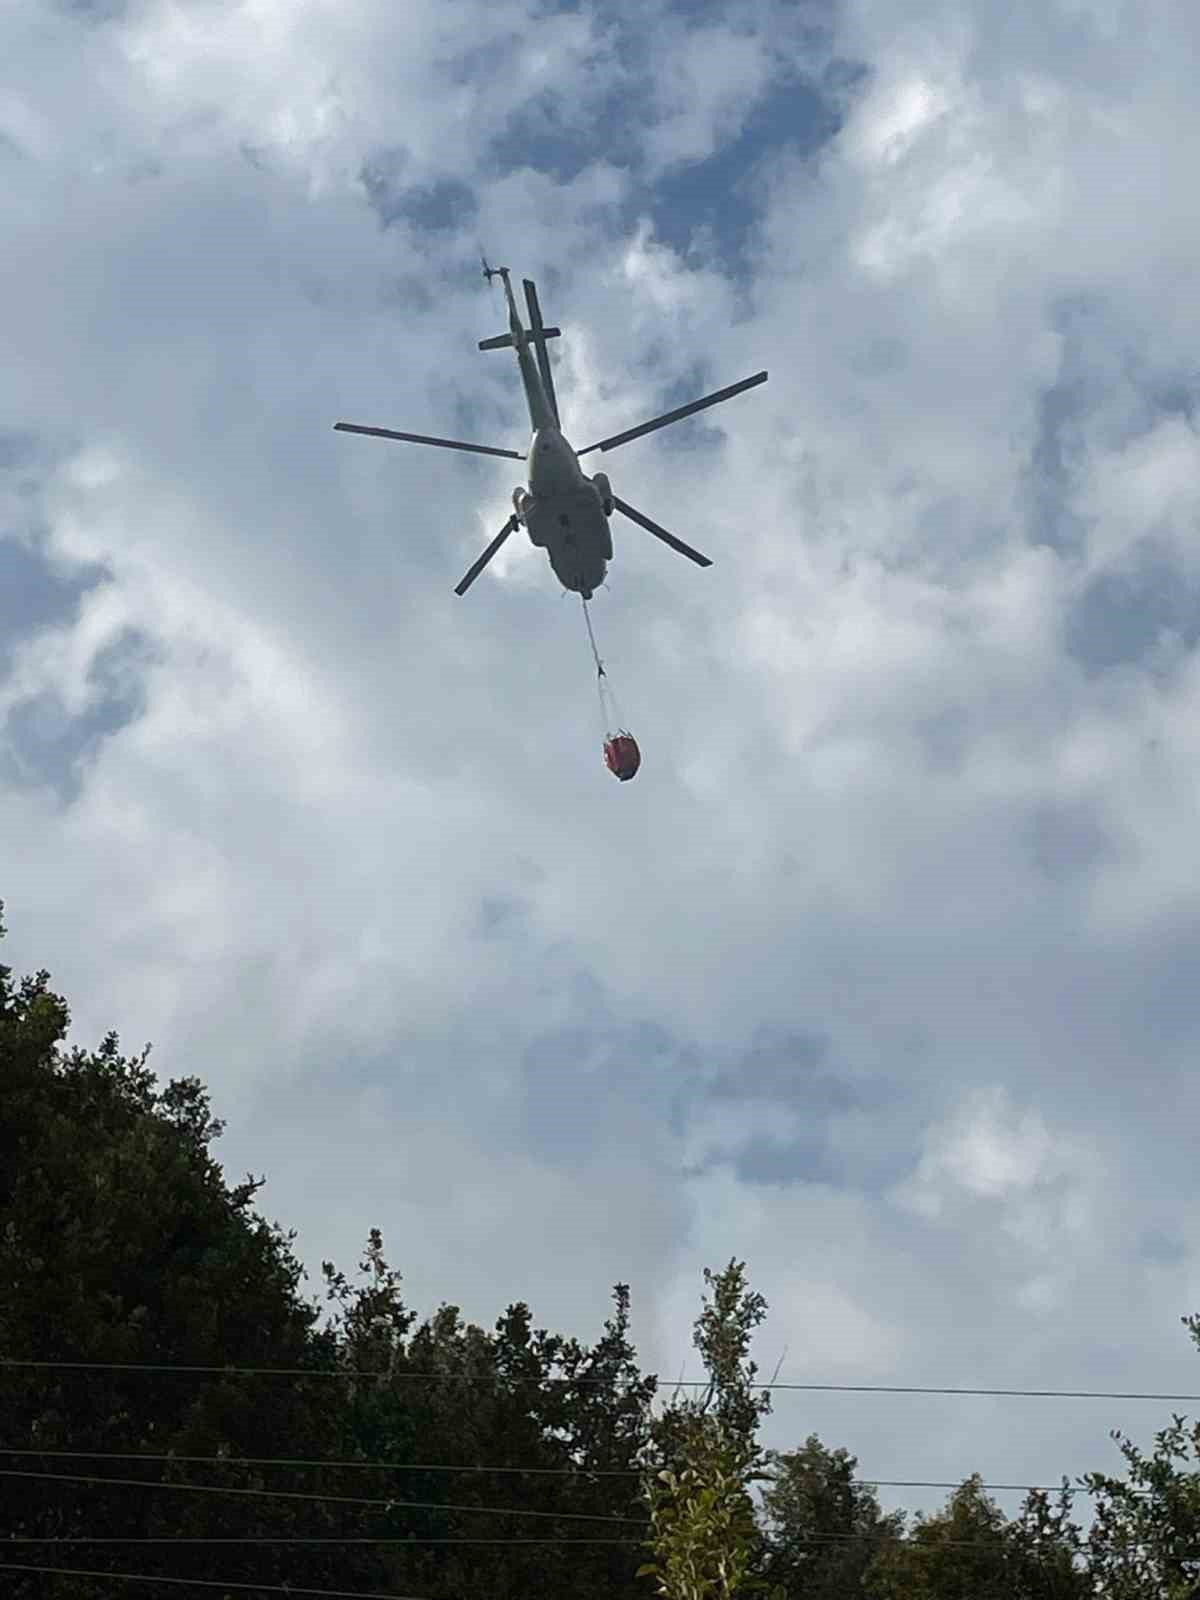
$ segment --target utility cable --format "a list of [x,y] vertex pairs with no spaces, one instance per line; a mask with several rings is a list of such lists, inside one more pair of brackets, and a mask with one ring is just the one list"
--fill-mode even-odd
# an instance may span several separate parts
[[278,1585],[207,1579],[170,1577],[89,1569],[71,1569],[21,1564],[0,1561],[0,1570],[146,1583],[196,1586],[270,1594],[323,1597],[323,1600],[418,1600],[418,1597],[351,1591],[298,1587],[290,1584]]
[[435,1473],[482,1473],[559,1476],[586,1479],[597,1477],[639,1477],[656,1467],[616,1469],[569,1467],[463,1465],[377,1461],[340,1458],[297,1459],[218,1455],[183,1455],[175,1453],[115,1452],[21,1448],[10,1448],[0,1445],[0,1456],[105,1460],[120,1460],[250,1466],[274,1466],[300,1469],[305,1468],[369,1469],[381,1471],[415,1471]]
[[[172,1545],[203,1546],[346,1546],[415,1547],[465,1545],[493,1548],[524,1547],[601,1547],[648,1548],[651,1540],[586,1538],[451,1538],[347,1536],[175,1536],[52,1536],[18,1535],[4,1541],[6,1545],[40,1545],[157,1546]],[[914,1550],[932,1552],[947,1548],[997,1551],[998,1541],[935,1538],[923,1541],[909,1533],[865,1529],[787,1535],[788,1545],[899,1544]],[[1122,1550],[1154,1549],[1161,1541],[1142,1539],[1109,1541]],[[1051,1533],[1032,1540],[1033,1550],[1064,1543]],[[1200,1548],[1172,1552],[1180,1560],[1200,1560]]]
[[3,1540],[5,1545],[37,1544],[42,1545],[120,1545],[275,1546],[363,1546],[410,1547],[472,1545],[492,1548],[514,1546],[558,1547],[565,1546],[617,1546],[645,1548],[646,1541],[637,1539],[579,1538],[525,1538],[366,1536],[185,1536],[179,1535],[147,1536],[53,1536],[15,1535]]
[[585,1520],[611,1526],[620,1523],[636,1526],[649,1526],[645,1519],[567,1511],[548,1511],[518,1508],[463,1505],[455,1503],[421,1502],[407,1500],[353,1497],[297,1491],[131,1479],[0,1468],[0,1477],[46,1480],[114,1487],[130,1487],[239,1496],[266,1497],[313,1502],[346,1504],[383,1509],[417,1509],[476,1514],[490,1514],[538,1518],[558,1521]]
[[[385,1368],[362,1371],[330,1369],[181,1365],[162,1363],[124,1363],[22,1360],[0,1357],[0,1369],[115,1371],[220,1376],[263,1376],[360,1381],[369,1378],[385,1378],[391,1381],[452,1381],[501,1383],[506,1381],[500,1373],[484,1374],[392,1371]],[[893,1394],[980,1397],[1092,1399],[1200,1404],[1200,1394],[928,1386],[776,1382],[746,1383],[747,1389],[768,1391]],[[548,1374],[533,1381],[538,1385],[559,1384],[616,1387],[611,1379]],[[679,1380],[672,1380],[664,1387],[710,1389],[712,1380]],[[646,1375],[656,1382],[658,1375]]]
[[[0,1456],[34,1457],[48,1459],[129,1461],[224,1466],[268,1466],[298,1469],[339,1469],[441,1473],[479,1473],[563,1477],[578,1480],[607,1477],[640,1478],[659,1469],[661,1464],[650,1463],[640,1468],[541,1467],[438,1464],[335,1458],[303,1459],[137,1452],[113,1452],[0,1447]],[[865,1487],[957,1489],[964,1480],[878,1480],[856,1476],[853,1481]],[[1063,1484],[980,1483],[981,1490],[1060,1493]],[[1085,1489],[1067,1486],[1067,1494],[1091,1492]]]

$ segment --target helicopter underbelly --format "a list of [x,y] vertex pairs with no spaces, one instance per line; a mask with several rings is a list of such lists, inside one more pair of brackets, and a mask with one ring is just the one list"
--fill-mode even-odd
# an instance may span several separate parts
[[603,583],[612,549],[609,527],[598,498],[590,485],[552,496],[541,496],[527,509],[526,522],[531,543],[546,549],[552,568],[564,587],[587,597]]

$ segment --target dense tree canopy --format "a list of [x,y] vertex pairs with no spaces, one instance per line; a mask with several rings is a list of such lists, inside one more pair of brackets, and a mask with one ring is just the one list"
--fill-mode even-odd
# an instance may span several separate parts
[[829,1450],[812,1434],[796,1452],[773,1453],[762,1505],[768,1543],[767,1572],[772,1582],[782,1584],[788,1594],[804,1595],[810,1600],[840,1600],[847,1594],[862,1594],[865,1573],[885,1540],[901,1536],[904,1519],[901,1514],[883,1515],[874,1491],[855,1481],[856,1459],[843,1449]]
[[[448,1303],[421,1321],[373,1229],[353,1281],[326,1262],[323,1304],[306,1297],[292,1237],[253,1209],[260,1179],[230,1184],[210,1150],[222,1129],[195,1077],[159,1085],[143,1053],[127,1058],[112,1034],[94,1052],[65,1048],[70,1013],[43,970],[19,982],[0,965],[0,1540],[0,1560],[26,1564],[460,1600],[565,1595],[587,1600],[736,1595],[758,1588],[789,1600],[1196,1600],[1200,1567],[1200,1432],[1176,1417],[1148,1457],[1119,1436],[1128,1476],[1090,1478],[1100,1514],[1086,1535],[1072,1521],[1065,1491],[1056,1508],[1036,1493],[1010,1522],[969,1478],[934,1517],[885,1516],[848,1455],[811,1435],[796,1450],[764,1454],[756,1435],[771,1405],[748,1352],[767,1309],[736,1260],[707,1282],[694,1337],[710,1381],[705,1392],[654,1411],[656,1380],[641,1373],[630,1339],[630,1289],[615,1285],[612,1314],[592,1346],[535,1326],[529,1306],[516,1300],[488,1332]],[[125,1589],[115,1580],[5,1572],[0,1581],[14,1600],[107,1600]],[[249,1539],[257,1544],[53,1544],[102,1536],[110,1540]],[[766,1479],[759,1509],[751,1487]]]

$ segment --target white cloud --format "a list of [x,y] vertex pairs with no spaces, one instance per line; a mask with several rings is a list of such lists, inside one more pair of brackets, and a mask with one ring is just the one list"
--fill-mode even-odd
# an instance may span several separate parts
[[[1066,623],[1088,584],[1156,536],[1191,581],[1196,438],[1184,404],[1196,342],[1193,16],[1168,5],[1092,17],[1054,5],[1018,20],[968,0],[848,7],[834,48],[872,66],[840,139],[811,161],[763,149],[766,212],[739,283],[617,220],[636,180],[724,141],[784,68],[765,7],[716,27],[623,19],[645,56],[676,43],[658,102],[627,104],[619,145],[604,90],[641,81],[630,38],[575,13],[534,25],[524,5],[418,6],[207,7],[153,2],[102,28],[9,7],[0,48],[23,68],[1,109],[7,268],[19,293],[0,380],[0,428],[34,428],[54,450],[3,503],[37,528],[61,574],[101,561],[112,574],[70,618],[15,641],[0,708],[15,714],[44,693],[77,718],[98,712],[97,662],[129,631],[146,640],[141,708],[89,758],[77,800],[5,779],[0,798],[10,962],[52,966],[85,1040],[115,1025],[166,1073],[197,1071],[213,1085],[231,1169],[269,1170],[269,1206],[301,1227],[305,1256],[350,1259],[368,1225],[384,1225],[420,1306],[451,1296],[484,1320],[517,1295],[572,1331],[598,1326],[612,1281],[630,1278],[644,1353],[671,1373],[688,1350],[703,1264],[741,1256],[772,1305],[761,1364],[789,1345],[787,1376],[1043,1383],[1077,1373],[1101,1388],[1195,1383],[1176,1321],[1197,1281],[1189,1247],[1169,1266],[1138,1242],[1176,1217],[1194,1171],[1196,668],[1191,646],[1100,671],[1071,654]],[[331,433],[336,417],[504,442],[526,432],[512,365],[475,351],[497,314],[474,280],[476,235],[540,283],[546,316],[564,326],[558,384],[576,444],[651,414],[695,361],[717,386],[767,365],[771,383],[710,416],[714,433],[645,438],[611,459],[616,490],[715,558],[701,574],[624,522],[597,619],[602,652],[645,754],[636,784],[617,787],[601,768],[593,675],[576,606],[560,602],[541,555],[516,543],[462,602],[451,587],[505,514],[513,470]],[[775,1443],[817,1427],[883,1477],[1083,1471],[1104,1453],[1111,1414],[921,1411],[822,1399],[777,1405]],[[754,1187],[734,1174],[754,1139],[802,1137],[807,1113],[780,1103],[705,1103],[705,1070],[737,1063],[764,1024],[819,1034],[862,1102],[828,1133],[845,1182]],[[443,230],[380,225],[359,174],[393,151],[399,187],[455,178],[480,200]],[[589,140],[593,161],[571,179],[489,159],[529,109]],[[660,1056],[613,1064],[640,1027],[666,1039]],[[531,1063],[561,1049],[561,1098],[552,1099]]]
[[700,26],[671,41],[669,70],[656,73],[657,115],[645,141],[645,152],[653,178],[679,163],[700,161],[713,153],[719,146],[736,138],[748,114],[769,83],[773,66],[768,35],[722,26]]
[[1182,571],[1194,578],[1197,572],[1197,533],[1200,528],[1200,437],[1195,424],[1181,416],[1166,417],[1124,445],[1099,455],[1083,487],[1076,507],[1089,524],[1089,557],[1097,568],[1126,558],[1139,541],[1152,537],[1167,542]]
[[1039,1112],[1032,1106],[1018,1112],[1001,1086],[977,1090],[948,1121],[927,1130],[924,1151],[913,1177],[896,1192],[899,1202],[925,1218],[953,1222],[964,1201],[992,1202],[1001,1208],[1001,1227],[1029,1250],[1045,1251],[1068,1243],[1074,1256],[1089,1243],[1089,1191],[1101,1177],[1080,1140],[1062,1132],[1052,1133]]

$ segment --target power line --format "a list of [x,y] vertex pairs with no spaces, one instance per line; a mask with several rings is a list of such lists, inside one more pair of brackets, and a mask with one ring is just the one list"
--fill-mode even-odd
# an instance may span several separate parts
[[517,1538],[369,1536],[193,1536],[175,1535],[151,1536],[54,1536],[14,1535],[6,1538],[4,1544],[75,1545],[120,1545],[317,1546],[337,1545],[414,1547],[467,1545],[493,1548],[513,1546],[617,1546],[645,1548],[646,1541],[637,1539],[579,1538]]
[[[928,1488],[957,1490],[962,1487],[964,1482],[969,1481],[969,1477],[956,1482],[932,1480],[875,1480],[856,1477],[853,1481],[865,1487],[886,1488]],[[977,1486],[983,1491],[992,1492],[1011,1491],[1015,1492],[1056,1494],[1064,1491],[1064,1485],[1040,1485],[1001,1483],[981,1483]],[[1072,1494],[1091,1492],[1082,1487],[1065,1486],[1065,1493]]]
[[540,1518],[554,1520],[587,1520],[611,1526],[618,1523],[640,1526],[650,1526],[646,1519],[567,1511],[553,1511],[413,1501],[407,1500],[353,1497],[284,1490],[168,1482],[157,1480],[138,1480],[0,1468],[0,1476],[87,1484],[112,1487],[130,1487],[239,1496],[266,1497],[313,1502],[346,1504],[383,1509],[422,1509],[473,1514],[477,1513]]
[[[458,1537],[452,1538],[375,1536],[156,1536],[52,1536],[18,1535],[7,1538],[4,1544],[130,1546],[171,1545],[204,1546],[351,1546],[416,1547],[465,1545],[493,1548],[522,1547],[602,1547],[647,1548],[647,1540],[594,1538],[504,1538]],[[903,1532],[864,1530],[847,1532],[830,1531],[788,1535],[788,1545],[822,1545],[848,1543],[879,1544],[902,1544],[913,1550],[932,1552],[947,1548],[979,1550],[1003,1553],[1003,1540],[920,1539]],[[1154,1548],[1156,1540],[1143,1539],[1119,1541],[1120,1548],[1128,1550]],[[1032,1544],[1032,1552],[1064,1543],[1050,1534]],[[1179,1559],[1200,1561],[1200,1549],[1171,1552]]]
[[[560,1467],[416,1463],[337,1458],[276,1458],[136,1452],[111,1452],[0,1447],[0,1455],[52,1459],[133,1461],[224,1466],[269,1466],[299,1469],[343,1469],[440,1473],[477,1473],[548,1476],[581,1479],[604,1477],[640,1478],[659,1469],[659,1463],[651,1463],[642,1468],[609,1469],[578,1466]],[[856,1476],[853,1481],[865,1487],[957,1489],[965,1480],[879,1480]],[[1059,1493],[1065,1486],[1061,1484],[980,1483],[981,1490]],[[1067,1486],[1067,1494],[1088,1493],[1088,1489]]]
[[[0,1367],[19,1369],[117,1371],[224,1376],[263,1376],[355,1380],[384,1377],[392,1381],[450,1381],[503,1383],[509,1380],[499,1373],[454,1373],[395,1371],[384,1368],[361,1371],[329,1369],[182,1365],[159,1363],[121,1363],[19,1360],[0,1356]],[[897,1385],[762,1382],[746,1384],[745,1388],[771,1391],[861,1393],[980,1397],[1093,1399],[1200,1404],[1200,1394],[960,1387]],[[528,1381],[535,1384],[595,1385],[616,1388],[612,1379],[561,1375],[545,1375]],[[679,1380],[671,1380],[663,1387],[709,1389],[712,1380]],[[652,1374],[642,1381],[659,1382],[658,1376]]]
[[[460,1505],[362,1498],[265,1489],[231,1488],[209,1485],[167,1483],[156,1481],[113,1479],[87,1475],[62,1474],[0,1469],[0,1476],[87,1484],[105,1487],[135,1487],[242,1496],[279,1498],[324,1504],[347,1504],[379,1509],[422,1509],[543,1518],[553,1520],[587,1520],[611,1526],[620,1523],[650,1528],[649,1521],[624,1517],[607,1517],[593,1514],[531,1510],[516,1508]],[[561,1536],[553,1539],[521,1539],[414,1538],[346,1540],[297,1540],[304,1543],[340,1542],[391,1543],[412,1545],[470,1543],[493,1545],[520,1544],[563,1544],[586,1543],[621,1545],[646,1545],[647,1539],[578,1539]],[[896,1539],[902,1535],[888,1534],[823,1533],[803,1536],[799,1542],[812,1543],[869,1538]],[[175,1542],[170,1536],[160,1540],[134,1539],[77,1539],[63,1540],[32,1538],[33,1543],[144,1543]],[[218,1539],[185,1542],[254,1543],[253,1539]],[[288,1539],[263,1538],[262,1543],[287,1543]],[[947,1484],[935,1486],[957,1488],[962,1486]],[[967,1540],[966,1547],[977,1547]]]
[[193,1578],[182,1578],[87,1569],[72,1569],[0,1562],[0,1570],[45,1574],[53,1574],[157,1584],[188,1585],[247,1591],[263,1594],[298,1595],[322,1597],[326,1600],[418,1600],[418,1597],[366,1593],[362,1591],[348,1591],[308,1588],[291,1585],[275,1585]]
[[557,1476],[580,1478],[607,1477],[641,1477],[645,1471],[657,1470],[655,1464],[643,1468],[610,1469],[575,1466],[561,1467],[464,1465],[399,1462],[338,1458],[311,1459],[200,1455],[182,1455],[171,1453],[77,1451],[5,1447],[0,1444],[0,1455],[47,1458],[121,1460],[301,1468],[336,1468],[455,1473],[484,1473]]

